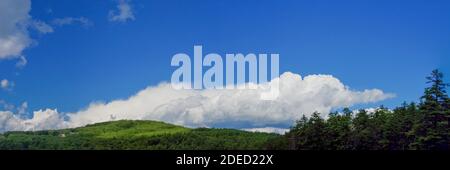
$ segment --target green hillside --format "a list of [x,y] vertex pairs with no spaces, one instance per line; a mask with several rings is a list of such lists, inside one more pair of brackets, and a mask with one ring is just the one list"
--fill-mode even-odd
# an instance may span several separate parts
[[7,132],[0,135],[0,149],[62,149],[66,150],[75,149],[173,149],[185,149],[189,150],[198,149],[265,149],[269,140],[276,140],[279,135],[266,133],[256,133],[230,129],[212,129],[204,128],[192,129],[160,122],[152,121],[138,121],[122,120],[119,121],[100,123],[78,128],[70,129],[29,132]]

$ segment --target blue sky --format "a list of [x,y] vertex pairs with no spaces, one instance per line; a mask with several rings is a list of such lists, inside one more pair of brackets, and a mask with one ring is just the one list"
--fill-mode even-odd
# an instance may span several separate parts
[[30,29],[29,33],[35,43],[22,52],[28,62],[23,68],[16,68],[17,59],[0,60],[0,77],[14,82],[14,87],[10,90],[0,91],[0,98],[16,105],[26,101],[30,111],[42,108],[56,108],[63,112],[73,112],[86,107],[93,101],[108,101],[127,98],[148,86],[152,86],[164,81],[169,81],[174,68],[169,65],[172,57],[175,53],[185,52],[192,55],[193,45],[203,45],[204,53],[215,52],[221,54],[233,52],[250,53],[280,53],[280,72],[290,71],[301,75],[318,74],[331,74],[354,90],[377,88],[387,92],[397,94],[394,98],[371,104],[358,105],[355,107],[373,107],[382,104],[389,107],[394,107],[405,101],[417,101],[425,87],[425,76],[434,68],[440,69],[450,77],[450,2],[445,0],[426,1],[422,0],[372,0],[316,1],[222,0],[216,1],[194,0],[187,1],[181,0],[147,1],[137,0],[127,1],[131,7],[134,18],[123,22],[114,22],[108,19],[108,13],[116,8],[118,1],[110,0],[72,0],[68,1],[48,0],[46,1],[32,1],[30,15],[33,19],[51,24],[56,18],[73,17],[82,17],[89,20],[91,24],[52,25],[54,32],[45,34]]

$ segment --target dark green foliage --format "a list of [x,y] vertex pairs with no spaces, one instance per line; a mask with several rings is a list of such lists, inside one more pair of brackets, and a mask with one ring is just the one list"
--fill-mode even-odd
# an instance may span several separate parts
[[322,119],[318,113],[314,113],[310,119],[304,117],[298,121],[288,134],[284,138],[290,142],[289,149],[312,150],[407,150],[411,149],[428,150],[449,150],[450,143],[449,132],[450,111],[449,106],[449,99],[445,89],[448,85],[444,83],[442,74],[435,69],[427,79],[431,86],[425,89],[424,95],[420,104],[411,103],[409,104],[405,103],[401,106],[391,111],[382,106],[374,112],[369,113],[365,110],[359,110],[354,117],[349,109],[344,109],[342,113],[332,112],[329,116],[327,120]]
[[420,106],[420,110],[421,114],[418,118],[418,120],[413,129],[413,133],[417,138],[411,146],[417,149],[449,149],[449,128],[450,117],[449,98],[445,89],[449,85],[443,82],[443,74],[437,70],[433,70],[432,74],[427,78],[428,82],[432,86],[425,89],[425,93],[422,97],[422,102]]

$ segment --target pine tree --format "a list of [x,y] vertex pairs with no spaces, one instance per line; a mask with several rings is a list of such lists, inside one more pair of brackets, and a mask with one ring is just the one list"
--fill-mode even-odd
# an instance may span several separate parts
[[326,122],[326,131],[327,137],[326,135],[328,147],[326,148],[333,150],[346,150],[351,149],[351,141],[349,140],[351,136],[351,127],[352,129],[351,122],[352,118],[351,116],[352,112],[347,108],[346,107],[343,111],[343,115],[337,112],[331,112]]
[[354,131],[352,138],[353,145],[353,149],[360,150],[368,150],[372,149],[372,142],[373,142],[372,138],[373,136],[371,126],[370,118],[366,110],[362,109],[356,114],[356,115],[353,121]]
[[314,112],[310,118],[308,120],[305,116],[299,121],[297,121],[297,125],[294,128],[293,135],[297,136],[296,141],[296,149],[305,150],[322,150],[327,149],[326,138],[325,121],[321,118],[319,113],[315,112]]
[[427,83],[432,85],[426,88],[423,96],[421,97],[422,101],[420,105],[420,116],[417,121],[413,130],[415,135],[415,141],[410,145],[414,149],[425,149],[429,150],[442,149],[449,150],[449,111],[448,104],[449,98],[446,92],[446,87],[449,85],[443,82],[443,74],[437,70],[433,70],[430,76],[427,77],[428,82]]

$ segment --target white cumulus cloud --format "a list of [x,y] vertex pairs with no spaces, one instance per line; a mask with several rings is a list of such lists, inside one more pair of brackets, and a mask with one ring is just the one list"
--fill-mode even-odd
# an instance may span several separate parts
[[35,20],[29,14],[31,7],[31,0],[1,0],[0,3],[0,60],[5,59],[18,58],[19,60],[16,65],[20,68],[26,65],[26,58],[22,55],[23,51],[27,48],[33,43],[33,39],[29,36],[29,28],[33,29],[40,33],[44,34],[51,33],[54,31],[52,27],[43,21]]
[[18,119],[10,112],[0,112],[0,130],[25,130],[48,129],[67,127],[77,127],[99,122],[124,119],[143,120],[158,120],[193,127],[221,127],[254,130],[270,130],[287,128],[303,115],[308,116],[315,111],[326,114],[334,108],[346,107],[361,103],[377,102],[394,96],[377,89],[371,89],[360,91],[351,90],[336,78],[330,75],[311,75],[304,77],[287,71],[278,78],[271,81],[270,84],[279,81],[280,95],[276,100],[260,100],[260,94],[264,91],[259,89],[253,89],[217,90],[213,89],[201,90],[175,90],[169,83],[163,83],[157,86],[149,87],[126,99],[116,100],[106,103],[93,103],[85,109],[72,113],[58,113],[54,110],[49,109],[42,111],[34,112],[34,116],[31,120]]
[[26,58],[22,55],[23,51],[31,45],[35,41],[30,37],[29,30],[34,30],[42,34],[46,34],[54,32],[54,28],[52,26],[53,25],[60,26],[70,24],[78,23],[84,26],[88,26],[93,25],[91,21],[83,17],[75,18],[71,17],[67,17],[58,19],[54,19],[52,25],[48,24],[45,22],[35,19],[29,14],[31,9],[31,0],[0,0],[0,59],[7,59],[16,58],[20,60],[16,64],[18,68],[25,66],[27,62]]
[[133,20],[135,19],[132,8],[130,4],[130,0],[118,0],[117,9],[115,10],[110,10],[109,13],[109,19],[110,21],[121,22],[125,22],[129,20]]
[[29,46],[32,41],[28,35],[27,27],[29,26],[29,22],[31,18],[28,14],[31,8],[31,4],[30,0],[1,0],[0,3],[0,59],[10,58],[14,58],[20,56],[23,50]]
[[57,129],[67,127],[66,123],[56,110],[48,109],[44,110],[41,110],[33,112],[33,117],[29,119],[25,119],[21,118],[15,114],[10,111],[0,111],[0,132],[9,131],[32,131],[46,129]]

